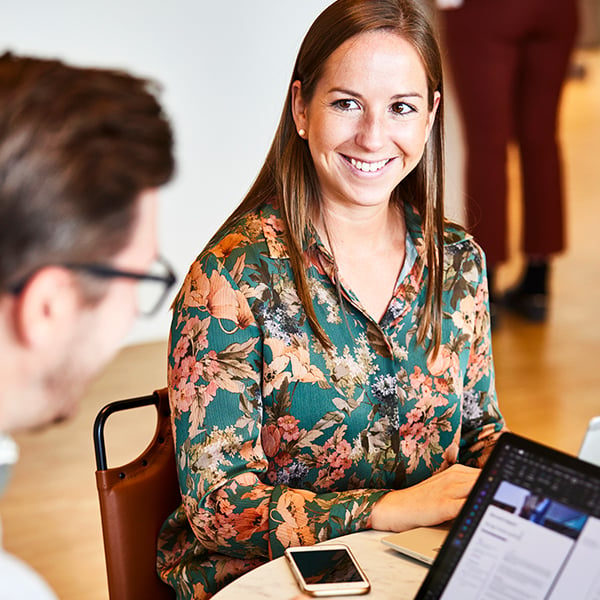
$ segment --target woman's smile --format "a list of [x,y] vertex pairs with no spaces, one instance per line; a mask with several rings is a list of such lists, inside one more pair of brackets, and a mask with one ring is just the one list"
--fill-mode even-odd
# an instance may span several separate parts
[[342,156],[348,163],[362,174],[379,173],[393,159],[385,159],[377,161],[373,161],[361,160],[351,157],[342,154]]

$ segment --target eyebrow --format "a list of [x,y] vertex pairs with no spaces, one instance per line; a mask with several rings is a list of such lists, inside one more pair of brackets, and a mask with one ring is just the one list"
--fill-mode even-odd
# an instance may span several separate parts
[[[356,92],[349,89],[339,88],[333,88],[329,89],[328,93],[339,93],[355,97],[361,99],[363,98],[362,94]],[[400,100],[408,98],[424,98],[424,96],[417,92],[410,91],[400,94],[396,94],[390,98],[394,100]]]

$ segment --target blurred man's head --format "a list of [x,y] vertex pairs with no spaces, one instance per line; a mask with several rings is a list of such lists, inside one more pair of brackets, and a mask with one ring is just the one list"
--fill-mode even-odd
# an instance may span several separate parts
[[156,190],[170,179],[174,168],[172,131],[149,82],[117,71],[71,67],[57,61],[22,58],[6,54],[0,57],[0,341],[2,389],[0,393],[0,431],[35,427],[69,415],[88,382],[112,356],[141,308],[136,291],[142,281],[154,286],[157,302],[173,277],[164,266],[155,279],[137,277],[153,272],[158,255],[156,229]]

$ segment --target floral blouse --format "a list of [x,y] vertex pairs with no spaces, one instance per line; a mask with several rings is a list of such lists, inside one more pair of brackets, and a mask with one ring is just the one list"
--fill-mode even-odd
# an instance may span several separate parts
[[484,260],[481,250],[461,229],[448,228],[445,243],[442,346],[434,360],[415,339],[425,300],[426,267],[420,218],[410,207],[404,210],[415,260],[401,276],[387,311],[379,323],[370,318],[354,294],[340,280],[342,305],[335,283],[332,258],[313,231],[306,248],[308,280],[317,317],[335,347],[327,351],[314,335],[295,291],[280,212],[269,203],[215,238],[192,265],[174,305],[169,358],[169,388],[183,505],[165,522],[159,539],[158,572],[178,592],[178,598],[207,598],[239,575],[281,554],[287,546],[306,545],[369,528],[373,504],[389,490],[413,485],[454,463],[481,465],[504,425],[496,400]]

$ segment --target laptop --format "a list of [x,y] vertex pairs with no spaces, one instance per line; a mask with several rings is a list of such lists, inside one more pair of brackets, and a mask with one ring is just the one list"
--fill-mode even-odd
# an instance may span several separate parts
[[[433,527],[421,527],[389,535],[382,538],[382,542],[397,551],[412,558],[429,565],[433,563],[453,523],[449,522]],[[596,465],[600,466],[600,415],[590,419],[579,453],[579,458]]]
[[591,419],[579,451],[579,458],[600,466],[600,416],[596,416]]
[[381,540],[384,544],[409,557],[429,565],[433,563],[451,528],[451,521],[437,526],[419,527],[386,536]]
[[590,600],[600,597],[600,467],[512,433],[504,433],[499,439],[462,509],[453,524],[417,595],[415,600],[472,600],[491,599]]

